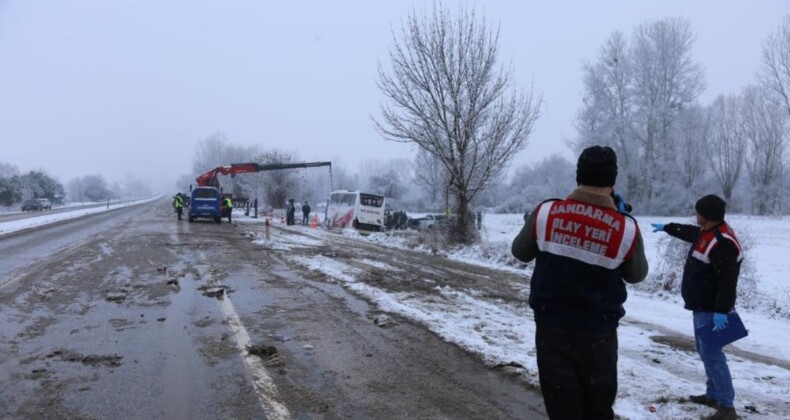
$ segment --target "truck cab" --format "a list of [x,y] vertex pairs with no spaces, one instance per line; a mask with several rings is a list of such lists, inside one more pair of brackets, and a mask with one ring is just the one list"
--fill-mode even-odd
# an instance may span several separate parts
[[202,186],[193,189],[191,193],[188,214],[188,221],[191,222],[198,218],[209,218],[217,223],[221,223],[221,203],[222,197],[219,189],[212,187],[206,187]]

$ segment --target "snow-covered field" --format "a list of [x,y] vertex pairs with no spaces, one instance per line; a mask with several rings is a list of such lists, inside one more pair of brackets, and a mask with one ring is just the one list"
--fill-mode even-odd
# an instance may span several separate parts
[[[704,393],[704,370],[689,340],[693,335],[691,314],[682,308],[681,298],[670,293],[653,293],[631,289],[626,306],[627,313],[619,330],[619,389],[615,412],[625,418],[696,418],[711,414],[713,410],[686,402],[687,395]],[[529,308],[484,298],[474,290],[440,289],[441,300],[412,293],[391,293],[361,282],[359,269],[334,259],[319,256],[311,258],[293,257],[292,261],[309,269],[319,271],[343,284],[349,289],[375,303],[379,309],[411,319],[426,326],[444,339],[478,355],[490,365],[517,363],[525,367],[520,376],[529,383],[537,385],[536,365],[533,340],[534,327]],[[769,307],[759,305],[749,310],[739,310],[751,334],[727,349],[736,392],[736,407],[742,418],[790,418],[790,326],[783,316],[772,313]],[[731,216],[727,218],[740,236],[748,238],[747,256],[752,262],[757,288],[779,305],[790,305],[786,272],[790,267],[790,218]],[[445,253],[448,258],[524,274],[523,290],[526,295],[531,267],[521,268],[509,254],[511,242],[523,224],[522,215],[485,215],[481,244]],[[691,218],[639,217],[651,272],[646,282],[652,282],[674,266],[661,261],[663,250],[670,241],[665,233],[652,233],[649,223],[691,222]],[[295,235],[273,235],[266,245],[282,249],[309,246],[334,234],[301,226],[287,227],[307,234],[311,239]],[[419,251],[432,252],[425,245],[415,246],[409,238],[379,234],[364,236],[345,230],[344,235],[390,247],[415,249]],[[386,270],[388,265],[378,263],[373,266]],[[239,218],[242,223],[254,221]]]

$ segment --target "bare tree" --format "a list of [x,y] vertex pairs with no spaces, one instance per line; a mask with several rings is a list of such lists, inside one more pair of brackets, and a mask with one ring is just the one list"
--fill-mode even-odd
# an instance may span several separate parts
[[[300,181],[297,171],[289,170],[275,170],[271,171],[261,172],[249,177],[250,181],[262,186],[262,195],[266,204],[275,208],[280,208],[285,206],[287,200],[292,198],[299,201],[301,196]],[[298,156],[293,152],[278,150],[270,150],[259,155],[255,160],[259,164],[271,164],[292,163],[297,162]]]
[[[207,171],[223,165],[228,165],[234,163],[241,163],[253,161],[255,157],[261,154],[260,148],[253,146],[242,146],[229,142],[225,135],[221,133],[214,133],[196,144],[193,159],[193,171],[195,177]],[[250,193],[249,189],[244,189],[248,185],[244,179],[240,179],[223,175],[218,175],[219,182],[222,187],[223,191],[231,191],[237,197],[246,195]]]
[[740,120],[740,99],[733,95],[720,95],[712,104],[709,111],[707,144],[706,145],[707,155],[710,161],[713,172],[722,190],[725,200],[729,201],[732,196],[732,192],[740,176],[744,160],[743,156],[746,150],[746,142],[741,131]]
[[192,169],[195,176],[221,165],[232,163],[227,161],[227,152],[230,147],[230,144],[225,135],[221,133],[214,133],[197,143],[194,150],[193,162]]
[[484,17],[462,6],[452,15],[436,2],[431,13],[424,16],[409,15],[403,28],[402,39],[395,38],[389,53],[391,64],[390,72],[379,66],[378,86],[389,100],[389,105],[382,105],[382,119],[375,122],[378,131],[388,140],[413,143],[439,160],[450,175],[448,186],[455,199],[456,219],[452,230],[454,242],[468,243],[473,237],[468,221],[470,201],[502,172],[510,160],[524,147],[538,117],[540,100],[534,98],[533,92],[508,94],[512,81],[512,70],[497,65],[499,31],[490,31]]
[[701,163],[700,159],[705,155],[705,145],[707,134],[708,136],[705,111],[700,105],[694,105],[680,112],[675,128],[679,151],[678,158],[680,180],[682,185],[686,190],[690,190],[693,186],[703,178],[706,172],[707,165]]
[[748,152],[745,160],[751,182],[753,186],[754,206],[753,210],[759,214],[771,214],[779,209],[781,193],[781,183],[784,172],[789,116],[781,105],[772,100],[775,96],[769,94],[764,87],[750,86],[745,88],[742,95],[741,126],[741,131],[748,144]]
[[764,42],[762,52],[762,67],[761,80],[762,84],[773,92],[780,100],[785,111],[790,115],[790,16],[785,16],[776,32],[770,34]]
[[429,153],[423,149],[419,149],[415,158],[412,164],[416,178],[420,186],[426,194],[432,203],[442,203],[436,207],[443,206],[448,207],[448,189],[450,177],[446,168],[437,157]]

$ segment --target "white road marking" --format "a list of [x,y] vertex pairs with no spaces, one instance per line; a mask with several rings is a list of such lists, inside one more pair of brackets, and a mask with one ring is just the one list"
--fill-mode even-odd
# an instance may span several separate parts
[[[251,344],[250,336],[244,327],[227,293],[225,293],[223,299],[218,300],[220,308],[232,331],[232,336],[237,347],[243,356],[243,360],[254,385],[260,403],[268,419],[285,420],[292,419],[289,411],[280,401],[279,391],[276,386],[259,356],[250,355],[247,349]],[[199,260],[208,268],[208,260],[204,252],[199,252]]]
[[287,408],[278,401],[279,397],[278,389],[268,374],[264,365],[259,357],[248,353],[247,349],[251,344],[251,340],[238,315],[230,300],[226,294],[223,300],[219,300],[219,305],[233,332],[234,340],[238,348],[244,355],[243,359],[251,376],[259,398],[268,419],[290,419],[291,417]]

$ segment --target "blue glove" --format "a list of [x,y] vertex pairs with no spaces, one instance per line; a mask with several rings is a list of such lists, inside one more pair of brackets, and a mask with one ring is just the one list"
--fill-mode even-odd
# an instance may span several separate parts
[[727,326],[728,322],[728,318],[726,314],[717,313],[713,313],[713,320],[714,326],[713,331],[719,331],[724,330]]
[[623,213],[628,213],[626,206],[626,201],[619,194],[613,193],[612,196],[613,199],[618,212]]
[[652,223],[651,225],[653,228],[653,230],[654,234],[656,232],[664,231],[665,224],[656,223]]

